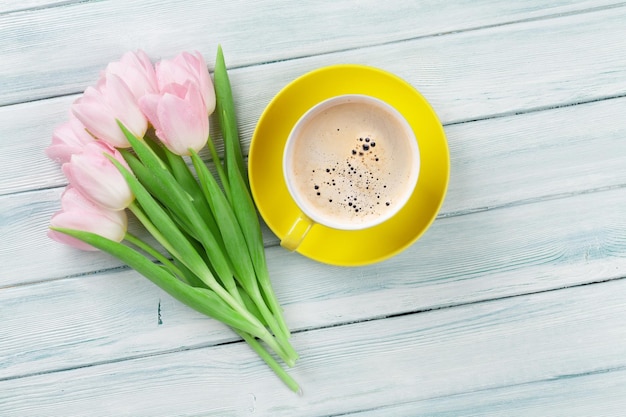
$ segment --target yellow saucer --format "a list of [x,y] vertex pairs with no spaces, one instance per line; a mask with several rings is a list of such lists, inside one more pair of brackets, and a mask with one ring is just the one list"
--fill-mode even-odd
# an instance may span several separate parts
[[280,238],[286,234],[300,212],[289,193],[282,174],[282,158],[284,146],[292,127],[307,110],[319,102],[331,97],[344,94],[362,94],[379,98],[396,108],[407,120],[414,130],[420,150],[421,168],[417,185],[408,203],[391,219],[370,229],[355,231],[343,231],[331,229],[321,225],[314,225],[297,251],[304,256],[323,263],[344,266],[359,266],[382,261],[402,251],[418,239],[427,229],[434,220],[443,202],[448,184],[450,164],[447,143],[442,125],[428,102],[410,85],[393,74],[374,68],[358,65],[336,65],[317,69],[294,80],[281,90],[268,105],[260,118],[252,139],[249,155],[249,174],[252,193],[261,215],[270,229]]

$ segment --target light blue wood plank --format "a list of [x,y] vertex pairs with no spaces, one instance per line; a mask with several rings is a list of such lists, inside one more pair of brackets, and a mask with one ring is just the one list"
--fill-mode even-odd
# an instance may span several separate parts
[[370,417],[383,416],[387,417],[406,416],[452,417],[462,416],[467,417],[507,416],[511,417],[524,416],[583,417],[593,416],[618,417],[622,416],[626,405],[624,394],[626,390],[626,372],[621,369],[602,371],[585,375],[567,375],[536,382],[434,398],[416,402],[397,404],[367,411],[345,414],[346,416],[361,417]]
[[[488,29],[353,51],[236,70],[231,72],[243,142],[247,146],[259,116],[274,95],[289,81],[310,70],[325,65],[342,62],[355,62],[382,67],[404,77],[429,99],[443,122],[448,124],[470,119],[481,119],[504,113],[518,113],[534,109],[626,94],[626,71],[620,56],[626,29],[622,22],[626,16],[626,8]],[[49,143],[54,127],[64,121],[71,103],[77,96],[56,99],[0,108],[0,136],[6,149],[0,156],[0,165],[6,167],[0,176],[0,194],[62,185],[64,181],[55,165],[45,159],[42,152]],[[601,116],[593,116],[619,130],[622,118],[610,120]],[[559,123],[569,132],[578,128],[571,121],[560,119]],[[625,106],[623,101],[615,101],[613,114]],[[561,126],[547,121],[545,129],[558,130]],[[576,51],[569,53],[571,45],[576,45]],[[590,126],[582,126],[585,131],[593,131]],[[227,52],[228,56],[236,57],[237,53]],[[495,50],[497,58],[490,58]]]
[[[442,215],[446,216],[531,201],[558,197],[600,189],[626,185],[626,142],[622,140],[626,132],[626,125],[621,117],[626,99],[617,99],[512,117],[455,125],[447,128],[452,160],[451,180]],[[105,255],[77,252],[49,240],[45,235],[51,215],[60,208],[59,196],[61,188],[0,197],[0,234],[4,237],[0,243],[0,254],[3,259],[4,276],[0,278],[1,286],[95,271],[118,265]],[[39,172],[32,163],[25,163],[25,182],[30,178],[42,178],[45,182],[45,174],[59,169],[55,164],[49,163],[40,154],[33,157],[47,168]],[[273,235],[266,233],[267,244],[277,244]],[[20,167],[8,157],[5,162],[16,169]],[[24,261],[37,256],[39,263]],[[581,125],[570,123],[576,119]],[[65,259],[63,263],[54,262],[59,259]]]
[[[605,283],[463,306],[300,333],[293,335],[293,341],[302,358],[291,372],[302,385],[304,395],[298,396],[287,390],[242,343],[183,351],[0,382],[0,410],[3,416],[42,415],[80,415],[86,412],[93,416],[152,416],[191,415],[242,416],[252,414],[278,416],[316,416],[341,414],[418,401],[431,401],[445,407],[442,397],[454,398],[467,394],[481,403],[494,401],[499,388],[531,386],[546,387],[546,382],[606,372],[609,384],[623,387],[626,362],[626,326],[621,319],[626,313],[623,295],[626,290],[626,279]],[[575,387],[570,394],[572,401],[595,398],[596,389],[585,394]],[[622,397],[604,405],[610,411],[623,410],[626,400]]]
[[[285,309],[286,318],[291,328],[300,331],[452,306],[621,278],[626,272],[626,222],[623,215],[626,196],[624,188],[569,198],[494,210],[438,220],[423,239],[399,256],[377,265],[359,268],[330,267],[313,262],[274,246],[267,251],[270,272],[278,298]],[[217,324],[192,313],[155,289],[148,281],[131,272],[112,272],[9,288],[0,291],[0,311],[4,328],[0,344],[4,357],[0,362],[0,379],[158,353],[233,340],[233,335]],[[40,277],[60,264],[39,258]],[[64,254],[58,257],[72,263],[68,268],[79,261]],[[163,325],[158,326],[157,313],[160,303]]]
[[452,2],[361,1],[357,4],[330,0],[303,3],[294,8],[290,1],[205,1],[197,0],[181,2],[113,0],[115,1],[79,3],[62,7],[46,8],[26,13],[8,13],[0,17],[0,104],[15,103],[81,91],[90,84],[104,65],[120,56],[127,50],[144,49],[153,57],[171,56],[183,50],[196,49],[212,56],[218,43],[222,43],[229,55],[230,66],[241,66],[382,44],[480,27],[581,11],[611,6],[616,1],[584,1],[562,0],[548,4],[540,1],[525,2],[523,6],[508,2],[484,1],[478,8],[475,3],[461,0]]
[[[442,215],[423,239],[394,259],[365,268],[331,268],[285,252],[266,230],[270,270],[302,358],[293,372],[306,392],[302,398],[288,392],[263,363],[222,326],[188,310],[129,270],[110,270],[119,264],[105,255],[76,252],[45,239],[47,221],[57,207],[63,177],[40,153],[76,95],[0,107],[0,310],[0,415],[412,415],[621,415],[626,405],[625,304],[626,285],[625,154],[626,69],[623,64],[625,4],[605,1],[507,2],[370,2],[362,9],[349,2],[306,3],[308,14],[290,4],[277,2],[127,2],[116,0],[55,7],[54,1],[27,0],[0,4],[0,103],[13,103],[80,91],[105,63],[130,48],[145,47],[154,58],[197,47],[210,59],[218,41],[225,45],[230,62],[245,148],[262,108],[286,82],[312,68],[343,61],[380,66],[406,78],[426,95],[445,123],[453,161],[452,181]],[[7,12],[18,5],[52,7],[32,12]],[[375,29],[365,35],[352,29],[370,22]]]
[[[62,6],[80,2],[86,2],[83,0],[3,0],[0,4],[0,14],[19,13],[31,13],[38,9]],[[91,0],[95,2],[99,0]]]
[[0,158],[0,164],[3,168],[0,172],[0,195],[65,185],[66,181],[58,164],[48,160],[45,154],[45,148],[50,145],[54,128],[67,120],[71,101],[66,98],[62,98],[4,107],[0,107],[0,138],[4,152]]
[[[457,123],[501,115],[509,115],[619,96],[626,94],[626,67],[616,58],[623,47],[626,29],[622,23],[626,14],[626,7],[548,20],[533,21],[398,43],[313,57],[307,59],[277,63],[262,68],[272,71],[274,80],[291,80],[305,72],[326,65],[349,62],[381,67],[398,75],[413,85],[429,100],[444,123]],[[245,97],[259,79],[256,66],[235,72],[233,76],[237,94]],[[262,108],[255,96],[249,100],[239,100],[241,117],[257,120],[254,108]],[[277,93],[285,82],[279,82],[273,87]],[[245,123],[246,127],[253,128],[254,123]]]
[[[78,96],[70,96],[9,106],[0,108],[0,136],[4,152],[0,153],[0,166],[4,167],[0,174],[0,195],[11,194],[27,191],[65,186],[67,182],[58,163],[49,160],[45,154],[45,149],[50,145],[54,128],[67,120],[71,105]],[[223,147],[215,120],[213,120],[211,130],[212,137],[216,137],[218,152],[221,156]],[[200,155],[207,163],[211,159],[206,148],[200,151]],[[249,141],[243,143],[247,150]]]

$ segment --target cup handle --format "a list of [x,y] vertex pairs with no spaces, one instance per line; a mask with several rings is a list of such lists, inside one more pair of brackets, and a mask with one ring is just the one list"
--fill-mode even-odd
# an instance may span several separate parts
[[304,214],[302,212],[292,225],[290,229],[286,235],[281,239],[280,245],[286,249],[293,252],[298,248],[312,227],[315,223]]

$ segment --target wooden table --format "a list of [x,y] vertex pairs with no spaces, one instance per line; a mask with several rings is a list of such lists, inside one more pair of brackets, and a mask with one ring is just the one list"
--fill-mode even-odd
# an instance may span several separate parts
[[[0,9],[0,416],[492,416],[623,416],[626,408],[626,3],[614,1],[334,1],[153,1],[6,0]],[[451,176],[447,197],[438,218],[424,236],[399,256],[367,267],[331,267],[283,250],[270,230],[265,230],[270,272],[301,358],[290,372],[303,388],[302,396],[290,392],[245,343],[224,326],[177,303],[144,278],[103,253],[83,253],[47,239],[48,218],[57,210],[65,181],[58,166],[43,155],[54,128],[66,118],[69,106],[107,64],[129,50],[144,49],[152,59],[169,58],[184,50],[199,50],[212,68],[218,42],[223,46],[231,75],[244,147],[247,151],[256,122],[271,98],[288,82],[313,69],[336,63],[366,64],[387,70],[407,80],[431,103],[444,125],[451,155]]]

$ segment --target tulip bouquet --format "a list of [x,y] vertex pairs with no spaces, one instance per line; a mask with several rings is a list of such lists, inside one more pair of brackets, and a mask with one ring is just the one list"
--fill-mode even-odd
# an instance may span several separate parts
[[[289,340],[290,334],[270,282],[258,216],[249,189],[238,134],[231,88],[222,51],[218,48],[213,83],[203,57],[198,53],[183,53],[171,60],[161,60],[154,65],[143,51],[126,53],[119,62],[111,62],[102,73],[96,85],[87,89],[72,105],[69,120],[55,129],[51,145],[45,150],[48,156],[61,164],[69,184],[61,198],[61,210],[52,217],[49,235],[52,239],[85,250],[102,250],[118,258],[184,304],[231,327],[267,363],[289,388],[299,392],[299,387],[278,362],[277,357],[290,367],[296,362],[297,355]],[[209,134],[209,116],[216,112],[225,147],[223,162],[218,157],[215,145]],[[152,237],[151,244],[128,231],[128,211]],[[197,153],[206,146],[215,166],[216,175],[210,171]]]

